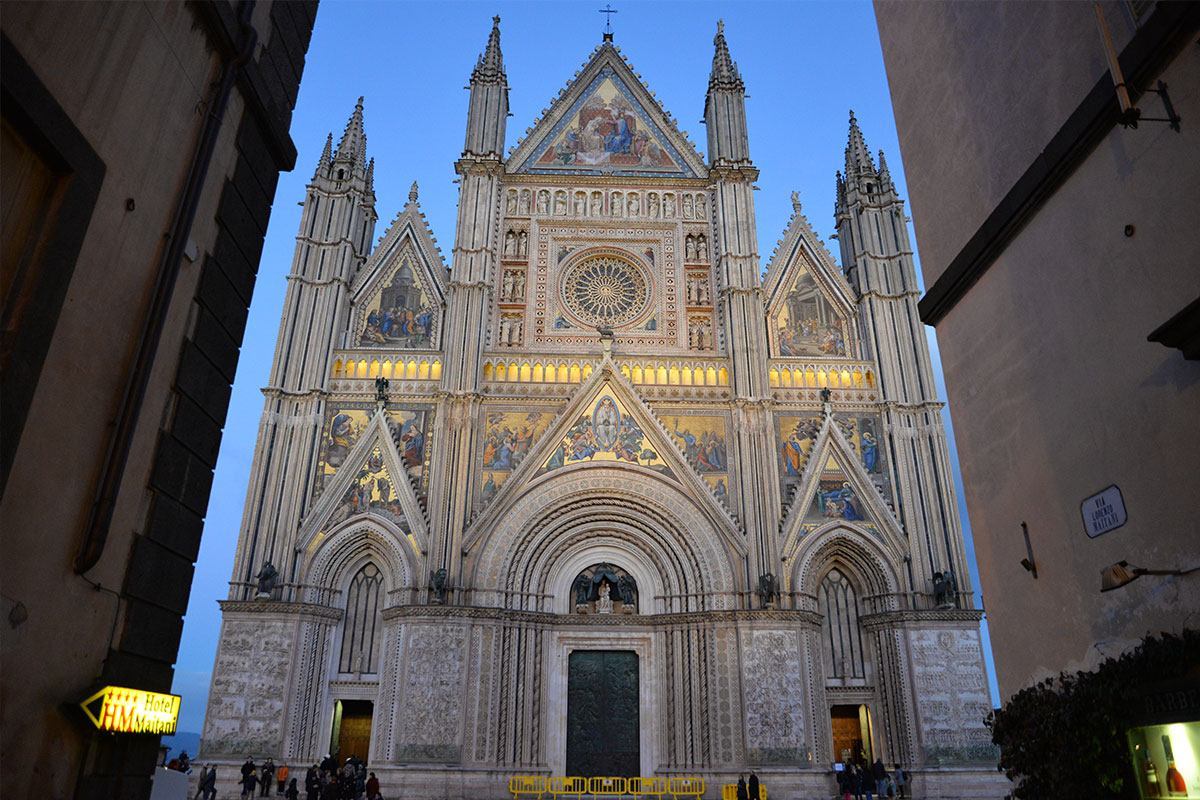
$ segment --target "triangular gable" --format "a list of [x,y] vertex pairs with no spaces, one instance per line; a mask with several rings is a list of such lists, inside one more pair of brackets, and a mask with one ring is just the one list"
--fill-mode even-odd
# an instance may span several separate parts
[[427,548],[428,539],[426,518],[407,475],[406,468],[394,442],[385,411],[377,411],[338,471],[301,524],[300,541],[304,547],[322,531],[335,527],[352,518],[367,516],[381,521],[409,540],[418,554]]
[[772,355],[786,357],[844,357],[857,355],[854,293],[800,210],[797,202],[791,220],[774,254],[764,282],[767,305],[768,334]]
[[357,347],[382,347],[400,349],[439,349],[448,292],[448,272],[417,203],[412,198],[393,222],[350,286],[352,307],[350,345]]
[[694,178],[706,175],[705,165],[696,150],[638,78],[616,47],[606,42],[599,47],[576,78],[572,80],[533,129],[513,151],[508,160],[510,173],[666,176]]
[[634,389],[607,358],[581,386],[554,425],[544,434],[519,467],[497,492],[494,500],[472,522],[466,538],[465,548],[491,527],[491,521],[529,484],[565,468],[581,465],[636,465],[653,471],[681,485],[694,497],[736,550],[743,551],[745,547],[732,514],[717,500],[712,489],[687,462],[681,450]]
[[859,462],[853,448],[843,435],[833,417],[827,416],[810,451],[801,476],[799,486],[782,524],[782,555],[790,554],[805,531],[830,523],[852,523],[876,528],[888,543],[903,549],[903,535],[894,515]]

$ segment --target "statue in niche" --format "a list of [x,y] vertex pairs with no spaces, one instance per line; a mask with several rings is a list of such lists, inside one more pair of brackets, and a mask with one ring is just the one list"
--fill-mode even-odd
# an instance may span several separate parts
[[634,217],[639,216],[641,212],[640,199],[638,194],[632,193],[628,196],[628,202],[629,216]]
[[540,215],[544,215],[548,213],[549,209],[549,192],[546,190],[542,190],[538,192],[537,201],[537,213]]
[[697,194],[695,200],[695,213],[697,219],[704,219],[706,216],[706,202],[705,195],[701,194]]
[[776,577],[771,573],[760,574],[758,585],[758,594],[763,608],[772,608],[776,599],[780,594]]
[[528,215],[530,208],[530,190],[526,189],[523,189],[520,194],[518,213],[521,215]]
[[690,219],[694,217],[694,203],[692,195],[688,194],[684,194],[682,199],[683,215],[685,219]]
[[516,190],[510,190],[507,195],[506,208],[506,213],[511,214],[515,214],[517,211],[517,194]]
[[512,299],[514,293],[514,272],[505,270],[502,286],[502,295],[505,300]]
[[586,211],[585,207],[586,205],[585,195],[582,193],[577,193],[575,196],[574,211],[575,215],[580,216],[585,215]]
[[263,565],[259,572],[255,577],[258,585],[256,599],[271,599],[278,582],[279,573],[270,561],[266,561]]
[[598,598],[596,602],[596,612],[602,614],[610,614],[613,610],[613,602],[610,596],[611,586],[607,581],[602,581],[598,590]]
[[658,218],[659,214],[659,201],[657,193],[650,193],[648,198],[647,209],[647,215],[652,218]]
[[697,236],[696,249],[696,256],[697,260],[704,261],[708,260],[707,238],[703,235]]
[[664,197],[664,218],[674,218],[676,214],[676,202],[674,194],[666,194]]
[[432,593],[432,601],[437,604],[444,604],[446,600],[448,581],[448,572],[444,567],[431,572],[430,586]]
[[557,192],[555,197],[554,214],[560,216],[566,215],[567,211],[567,202],[566,193],[562,191]]
[[636,609],[636,584],[630,576],[626,575],[621,575],[618,581],[618,592],[621,601],[624,607],[623,610],[626,613],[634,613]]
[[575,580],[573,587],[576,608],[586,607],[589,601],[588,597],[591,589],[591,582],[587,575],[581,573]]
[[590,206],[590,210],[589,212],[591,216],[601,216],[602,212],[603,199],[601,194],[598,192],[593,192],[591,196]]

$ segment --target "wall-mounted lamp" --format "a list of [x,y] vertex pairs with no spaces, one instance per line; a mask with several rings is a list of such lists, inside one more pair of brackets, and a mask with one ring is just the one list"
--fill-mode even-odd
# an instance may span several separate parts
[[1178,576],[1185,575],[1198,571],[1200,567],[1195,567],[1185,570],[1163,570],[1132,567],[1125,561],[1120,561],[1105,568],[1101,572],[1101,592],[1109,591],[1123,586],[1143,575],[1173,575]]
[[1163,102],[1166,118],[1144,117],[1141,110],[1132,101],[1106,19],[1100,3],[1094,2],[1094,9],[1103,42],[1105,54],[1116,91],[1121,113],[1118,121],[1123,127],[1137,129],[1139,121],[1167,122],[1170,128],[1177,133],[1181,131],[1181,117],[1176,113],[1167,91],[1167,86],[1161,79],[1157,83],[1157,89],[1144,88],[1144,93],[1157,93]]

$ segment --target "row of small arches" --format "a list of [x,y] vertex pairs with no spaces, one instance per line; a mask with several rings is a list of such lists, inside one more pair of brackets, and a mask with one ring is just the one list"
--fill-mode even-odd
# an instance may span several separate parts
[[506,213],[510,216],[586,216],[635,217],[694,220],[703,221],[707,219],[707,195],[703,193],[645,192],[558,190],[541,189],[534,193],[529,189],[516,190],[508,189],[506,200]]
[[442,363],[440,359],[417,358],[403,359],[339,359],[334,360],[332,371],[332,378],[353,379],[371,379],[379,377],[401,380],[440,380],[442,373]]
[[862,367],[848,368],[808,366],[787,367],[775,366],[769,370],[769,385],[774,388],[874,388],[875,382],[873,371]]
[[[589,378],[593,371],[591,363],[487,360],[483,366],[483,380],[488,381],[531,383],[570,383],[577,384]],[[722,366],[669,363],[622,363],[619,368],[622,374],[634,384],[647,385],[699,386],[729,386],[728,369]]]

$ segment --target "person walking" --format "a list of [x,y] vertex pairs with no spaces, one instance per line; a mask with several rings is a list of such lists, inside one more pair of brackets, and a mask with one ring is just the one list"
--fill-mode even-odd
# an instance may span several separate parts
[[263,765],[260,776],[261,787],[260,792],[260,797],[268,797],[274,784],[274,779],[275,766],[272,759],[269,757]]
[[208,774],[208,769],[207,765],[202,765],[197,784],[197,789],[195,795],[193,796],[193,800],[199,800],[204,792]]
[[243,787],[241,797],[245,800],[255,797],[255,792],[258,782],[258,774],[253,771],[243,777]]
[[318,765],[316,763],[308,769],[305,779],[305,788],[307,800],[319,800],[321,789],[320,771]]
[[739,779],[737,785],[737,789],[736,794],[737,800],[748,800],[748,793],[747,786],[744,774],[739,774]]
[[285,790],[287,785],[289,774],[289,767],[284,763],[277,768],[275,775],[277,786],[277,794],[281,795],[285,794]]
[[906,786],[908,782],[908,776],[899,763],[894,765],[893,774],[896,786],[897,798],[906,798]]
[[751,771],[748,784],[749,800],[761,800],[760,793],[760,782],[758,777],[755,772]]
[[286,788],[284,793],[286,800],[298,800],[299,792],[297,785],[297,778],[292,778]]
[[215,800],[217,792],[216,784],[217,774],[217,769],[215,765],[209,767],[206,777],[203,778],[201,786],[202,792],[202,800]]
[[877,796],[882,799],[887,797],[888,787],[888,773],[881,759],[877,759],[871,767],[871,776],[874,781]]
[[[255,775],[257,768],[252,758],[248,756],[245,762],[240,769],[241,779],[239,783],[243,788],[242,797],[248,797],[246,786],[247,787],[249,778]],[[252,792],[253,788],[248,791]]]
[[365,785],[367,800],[381,800],[380,787],[380,783],[374,772],[370,772]]

